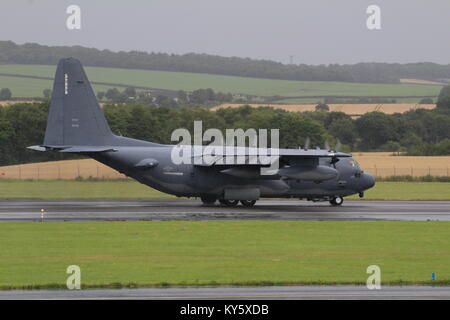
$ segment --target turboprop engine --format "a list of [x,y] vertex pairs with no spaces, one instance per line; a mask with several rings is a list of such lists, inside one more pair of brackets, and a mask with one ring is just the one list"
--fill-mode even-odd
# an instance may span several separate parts
[[[274,175],[294,179],[309,181],[322,181],[334,179],[338,176],[338,171],[332,167],[321,165],[315,166],[293,166],[281,168],[274,172]],[[260,168],[256,167],[252,168],[243,168],[237,167],[226,169],[221,171],[221,173],[231,175],[239,178],[252,179],[259,179],[263,177],[260,173]]]
[[289,178],[302,180],[313,181],[322,181],[334,179],[338,176],[338,171],[334,168],[328,166],[320,165],[315,166],[295,166],[280,168],[277,173],[281,176]]

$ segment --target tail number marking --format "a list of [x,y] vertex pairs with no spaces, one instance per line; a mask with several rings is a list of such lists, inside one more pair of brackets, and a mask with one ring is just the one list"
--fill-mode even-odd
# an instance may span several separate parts
[[68,93],[68,75],[66,72],[64,75],[64,94],[67,95]]

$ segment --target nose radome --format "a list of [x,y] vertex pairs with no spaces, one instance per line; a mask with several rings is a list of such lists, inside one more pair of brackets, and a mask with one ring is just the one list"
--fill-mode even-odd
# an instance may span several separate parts
[[365,189],[367,189],[372,188],[375,184],[375,178],[371,174],[365,173],[364,174],[364,183]]

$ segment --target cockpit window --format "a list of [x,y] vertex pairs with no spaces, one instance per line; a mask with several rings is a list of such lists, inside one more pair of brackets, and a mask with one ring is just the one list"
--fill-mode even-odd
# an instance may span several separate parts
[[355,159],[351,158],[350,157],[349,162],[352,167],[359,167],[359,164]]

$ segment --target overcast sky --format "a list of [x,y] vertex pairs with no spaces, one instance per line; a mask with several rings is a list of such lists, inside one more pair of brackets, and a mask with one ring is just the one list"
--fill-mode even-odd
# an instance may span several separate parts
[[[320,64],[370,62],[418,62],[427,61],[450,64],[450,0],[274,0],[113,0],[0,0],[0,40],[11,40],[18,43],[33,42],[48,45],[80,45],[102,49],[121,50],[134,50],[179,53],[191,52],[274,60],[288,63],[292,54],[294,63]],[[66,26],[66,7],[76,3],[81,9],[81,30],[68,30]],[[381,8],[381,30],[368,30],[366,8],[373,3]]]

